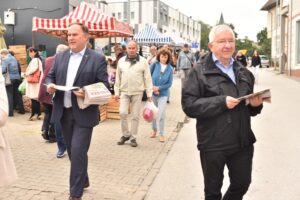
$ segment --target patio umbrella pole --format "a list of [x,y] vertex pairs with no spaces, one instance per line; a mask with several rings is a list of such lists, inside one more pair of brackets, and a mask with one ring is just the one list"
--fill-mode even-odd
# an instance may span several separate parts
[[32,31],[32,47],[35,47],[35,32]]

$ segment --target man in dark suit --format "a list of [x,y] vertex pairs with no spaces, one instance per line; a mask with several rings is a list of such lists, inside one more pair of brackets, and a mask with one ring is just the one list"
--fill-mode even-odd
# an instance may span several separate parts
[[[82,87],[98,82],[102,82],[108,86],[107,69],[105,57],[88,48],[87,45],[89,37],[88,28],[81,24],[71,24],[68,30],[68,41],[70,50],[56,55],[55,59],[55,63],[52,69],[47,76],[47,92],[50,94],[56,93],[53,99],[53,104],[52,123],[61,122],[63,136],[67,147],[67,151],[71,162],[70,179],[70,200],[81,200],[84,188],[89,186],[89,181],[87,171],[88,159],[87,154],[90,144],[93,127],[99,124],[99,110],[97,105],[91,105],[84,109],[79,109],[77,101],[77,97],[84,97],[84,91]],[[81,88],[76,91],[60,91],[55,89],[55,85],[72,86],[77,86]]]

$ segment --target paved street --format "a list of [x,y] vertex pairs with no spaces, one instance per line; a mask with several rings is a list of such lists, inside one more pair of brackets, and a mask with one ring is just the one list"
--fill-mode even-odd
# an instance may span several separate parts
[[[141,119],[137,141],[139,145],[137,148],[133,148],[129,145],[119,146],[115,144],[120,139],[120,122],[117,120],[107,120],[101,123],[94,130],[91,147],[89,153],[89,173],[91,185],[84,194],[84,199],[89,200],[100,200],[105,199],[117,200],[142,199],[152,182],[169,150],[172,146],[178,133],[176,128],[178,123],[184,121],[184,115],[181,110],[180,101],[180,81],[176,76],[175,78],[171,94],[171,103],[168,104],[167,113],[166,132],[168,141],[165,144],[158,142],[158,139],[149,139],[151,128],[150,124]],[[41,121],[28,121],[29,114],[23,115],[15,114],[15,117],[9,119],[8,125],[9,137],[19,177],[19,179],[15,184],[8,188],[0,189],[0,200],[11,200],[16,199],[29,200],[66,200],[68,197],[68,188],[69,162],[67,157],[60,159],[55,158],[57,149],[56,143],[52,144],[44,142],[40,134]]]
[[[300,101],[300,82],[288,78],[284,75],[278,75],[271,69],[262,69],[260,75],[259,83],[255,86],[256,90],[271,88],[272,96],[272,104],[265,104],[262,114],[252,119],[253,129],[258,140],[255,146],[253,173],[253,180],[250,189],[244,199],[247,200],[299,200],[300,194],[299,188],[300,184],[299,180],[300,178],[299,166],[300,160],[300,148],[299,144],[300,136],[299,118],[300,108],[298,105]],[[189,200],[204,199],[203,184],[203,178],[199,158],[199,154],[196,148],[195,121],[191,120],[188,124],[185,124],[178,138],[146,196],[145,200]],[[224,194],[229,184],[227,175],[222,188]]]
[[[180,104],[180,84],[179,79],[175,77],[171,95],[171,102],[168,106],[167,115],[166,131],[168,135],[168,141],[164,144],[160,143],[155,139],[149,139],[151,129],[149,124],[141,120],[140,133],[138,138],[139,148],[133,148],[128,145],[118,147],[116,143],[120,136],[120,125],[118,120],[109,120],[105,121],[95,128],[89,155],[89,171],[91,186],[84,194],[84,200],[188,200],[203,199],[203,182],[198,152],[196,148],[194,120],[185,125],[180,133],[177,132],[182,124],[184,117]],[[278,75],[271,69],[261,69],[259,82],[256,86],[256,90],[271,88],[272,96],[272,104],[266,104],[261,115],[253,119],[252,124],[258,140],[255,146],[253,182],[244,200],[264,200],[268,199],[277,200],[298,200],[300,195],[299,189],[300,185],[300,174],[298,167],[300,160],[300,152],[299,139],[300,128],[298,125],[300,109],[300,82],[291,79],[283,75]],[[68,196],[68,186],[69,164],[68,158],[56,159],[56,144],[50,144],[43,141],[40,135],[41,121],[28,122],[29,113],[25,116],[17,115],[10,119],[8,125],[10,132],[9,137],[19,176],[19,180],[11,187],[0,189],[0,200],[7,200],[19,199],[26,200],[65,200]],[[229,184],[225,178],[223,192]]]

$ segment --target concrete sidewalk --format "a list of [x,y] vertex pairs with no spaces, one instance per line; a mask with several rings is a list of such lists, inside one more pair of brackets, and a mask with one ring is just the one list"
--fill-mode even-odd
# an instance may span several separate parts
[[199,157],[199,153],[196,147],[196,143],[195,120],[191,119],[189,123],[184,125],[180,135],[178,136],[177,140],[165,161],[160,171],[152,185],[145,199],[146,200],[192,200],[201,199],[201,195],[203,190],[203,179]]
[[[244,200],[299,200],[300,196],[300,172],[299,168],[300,160],[300,133],[299,119],[300,109],[300,83],[283,75],[279,75],[271,69],[261,69],[258,84],[254,85],[256,91],[269,88],[271,89],[272,97],[272,104],[265,103],[262,113],[256,117],[252,118],[252,127],[256,135],[257,139],[255,146],[252,183],[248,192],[245,196]],[[204,199],[204,192],[203,179],[198,150],[196,148],[195,120],[191,120],[190,123],[185,125],[155,180],[146,196],[145,200],[189,200]],[[225,177],[222,190],[224,194],[229,184],[227,170],[225,170]]]
[[[88,200],[100,200],[105,199],[116,200],[143,199],[149,187],[160,168],[164,160],[176,139],[180,125],[184,120],[185,116],[181,109],[180,100],[180,94],[181,90],[180,81],[176,76],[174,80],[171,93],[171,102],[167,107],[167,114],[165,130],[167,139],[167,143],[161,143],[156,139],[150,139],[151,125],[141,118],[137,141],[139,145],[137,148],[133,148],[129,145],[119,146],[116,144],[121,136],[120,125],[120,121],[116,120],[106,120],[94,129],[91,147],[89,153],[89,173],[91,185],[84,193],[83,199]],[[9,138],[19,177],[18,181],[13,185],[9,187],[0,189],[0,200],[15,200],[19,199],[26,200],[66,200],[68,196],[69,161],[67,157],[60,159],[56,158],[57,147],[55,143],[51,144],[44,142],[40,134],[41,125],[42,121],[28,121],[29,114],[23,115],[15,114],[15,117],[9,118],[8,124]]]

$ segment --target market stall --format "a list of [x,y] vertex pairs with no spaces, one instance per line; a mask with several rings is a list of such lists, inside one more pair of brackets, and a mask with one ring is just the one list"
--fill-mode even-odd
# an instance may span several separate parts
[[189,42],[188,42],[176,34],[171,32],[169,33],[164,33],[163,35],[167,37],[170,37],[171,39],[171,44],[174,46],[179,47],[183,47],[184,44],[189,44]]
[[171,38],[172,37],[161,34],[157,29],[150,25],[146,25],[144,29],[134,35],[134,40],[139,44],[145,45],[150,44],[155,44],[157,45],[162,44],[160,45],[167,44],[171,44],[172,42]]
[[129,37],[133,35],[133,31],[132,27],[130,27],[128,23],[122,22],[117,21],[114,17],[107,15],[103,13],[93,5],[85,2],[81,2],[79,6],[78,6],[66,16],[60,19],[47,19],[43,18],[33,17],[32,22],[32,32],[38,32],[53,35],[53,36],[67,38],[67,30],[70,24],[75,23],[81,23],[85,25],[89,28],[90,34],[92,38],[117,37]]

